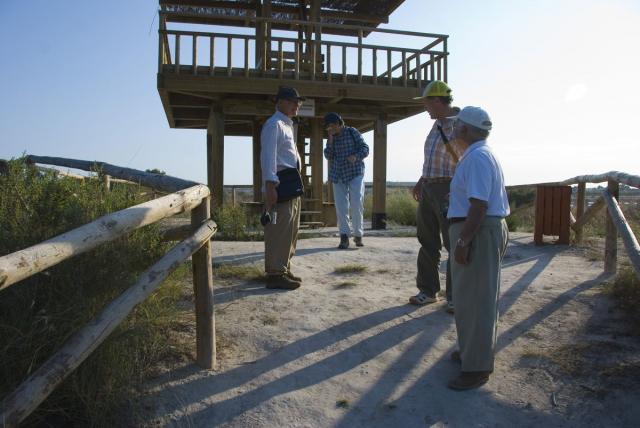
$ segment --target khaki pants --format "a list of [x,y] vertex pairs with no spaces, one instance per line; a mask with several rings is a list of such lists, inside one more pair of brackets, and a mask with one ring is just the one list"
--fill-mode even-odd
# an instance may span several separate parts
[[281,275],[290,271],[290,261],[295,252],[298,234],[300,216],[301,198],[297,197],[289,201],[277,203],[275,209],[277,213],[276,224],[271,223],[265,226],[264,236],[265,248],[265,271],[267,275]]
[[[450,247],[449,243],[448,222],[445,216],[448,203],[447,196],[449,192],[450,181],[441,183],[423,183],[421,199],[418,206],[416,219],[417,223],[417,236],[421,245],[418,255],[416,284],[419,290],[434,298],[440,290],[440,284],[439,269],[441,257],[441,251],[443,243],[448,252]],[[451,301],[450,265],[447,261],[446,290],[447,301]]]
[[[493,371],[498,317],[498,300],[500,285],[500,267],[508,243],[508,229],[504,219],[497,217],[485,217],[479,230],[470,245],[470,263],[466,265],[457,264],[452,256],[451,261],[453,297],[455,304],[455,317],[458,340],[462,362],[462,371]],[[450,225],[450,237],[453,242],[457,241],[464,223],[460,222]]]

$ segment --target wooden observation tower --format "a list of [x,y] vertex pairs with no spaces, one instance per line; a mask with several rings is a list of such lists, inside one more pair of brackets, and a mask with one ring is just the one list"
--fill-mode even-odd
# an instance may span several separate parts
[[[303,205],[302,222],[311,225],[328,223],[333,215],[330,187],[323,192],[323,137],[322,118],[329,111],[339,112],[348,124],[364,132],[374,130],[373,159],[373,228],[385,228],[387,125],[423,111],[422,102],[413,100],[432,79],[447,80],[447,35],[378,28],[404,0],[159,0],[160,11],[159,48],[157,86],[171,128],[207,129],[207,151],[208,183],[217,206],[222,205],[224,135],[253,137],[253,183],[254,201],[261,202],[260,133],[262,124],[274,111],[273,97],[280,85],[293,86],[309,100],[303,105],[297,124],[297,144],[303,160],[303,174],[307,189]],[[400,39],[396,47],[367,42],[381,36]]]

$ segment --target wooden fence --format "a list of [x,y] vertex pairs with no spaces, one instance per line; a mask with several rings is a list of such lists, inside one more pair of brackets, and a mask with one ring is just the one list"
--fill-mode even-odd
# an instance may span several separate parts
[[[640,247],[637,239],[630,227],[619,205],[619,185],[624,184],[636,188],[640,188],[640,176],[633,175],[616,171],[611,171],[606,173],[597,175],[584,175],[575,177],[559,182],[522,185],[508,187],[512,189],[523,187],[544,186],[577,185],[576,206],[576,216],[570,220],[570,227],[575,233],[575,242],[580,243],[583,239],[583,229],[586,223],[606,205],[607,209],[606,218],[606,227],[604,265],[605,273],[615,273],[617,269],[617,254],[618,234],[622,237],[626,252],[637,277],[640,279]],[[585,203],[586,183],[602,183],[607,182],[607,187],[602,191],[602,195],[587,208]],[[533,206],[534,202],[517,208],[512,211],[511,215]]]
[[188,237],[169,250],[163,257],[140,276],[136,283],[105,307],[100,314],[67,340],[63,346],[21,384],[14,392],[4,399],[0,414],[0,422],[6,427],[17,426],[74,370],[107,338],[135,307],[157,289],[170,273],[192,255],[196,319],[196,344],[197,364],[206,369],[214,368],[216,360],[211,251],[210,240],[218,228],[210,217],[210,190],[205,185],[164,175],[154,174],[107,164],[69,159],[33,156],[28,156],[28,162],[42,163],[91,171],[97,168],[114,177],[139,183],[145,186],[171,193],[165,196],[103,216],[90,223],[25,249],[0,257],[0,291],[20,281],[76,255],[84,253],[104,243],[112,241],[134,230],[180,213],[191,211],[191,230]]
[[[186,73],[194,75],[219,75],[253,77],[276,77],[280,79],[300,79],[372,84],[397,85],[421,88],[424,81],[447,80],[447,35],[366,27],[291,20],[285,22],[273,19],[224,16],[228,20],[237,20],[267,24],[286,23],[291,29],[315,35],[315,39],[305,40],[299,38],[270,36],[260,41],[255,35],[171,30],[166,29],[163,17],[171,15],[171,12],[161,12],[161,23],[159,31],[158,73],[171,72],[177,74]],[[363,43],[364,35],[370,32],[392,34],[407,37],[418,37],[426,40],[424,47],[417,49],[369,44]],[[355,30],[358,35],[355,41],[332,41],[319,39],[323,29],[330,27]],[[209,45],[204,58],[198,58],[199,42]],[[191,58],[183,63],[181,58],[185,50]],[[239,53],[239,60],[234,59],[234,45]],[[189,45],[183,47],[185,40]],[[224,43],[215,43],[221,39]]]

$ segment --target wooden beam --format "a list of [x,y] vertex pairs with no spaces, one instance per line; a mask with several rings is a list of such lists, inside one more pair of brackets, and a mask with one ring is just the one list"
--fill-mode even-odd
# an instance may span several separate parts
[[211,190],[213,198],[212,210],[222,207],[223,199],[223,184],[224,162],[224,116],[221,106],[216,105],[211,108],[207,129],[207,169],[208,185]]
[[312,198],[316,200],[314,203],[314,209],[317,211],[322,211],[323,201],[323,157],[323,138],[322,119],[318,118],[313,118],[311,122],[310,151],[310,162],[312,169],[311,183],[312,187]]
[[[196,321],[196,360],[199,366],[205,369],[214,369],[216,361],[215,324],[212,261],[211,245],[210,240],[206,239],[202,246],[192,254],[193,287],[194,285]],[[203,199],[202,204],[191,211],[191,225],[194,230],[198,230],[202,226],[212,222],[210,218],[210,197]]]
[[608,189],[603,191],[603,198],[607,205],[608,213],[617,230],[622,237],[629,260],[630,260],[638,279],[640,279],[640,246],[633,232],[625,218],[621,210],[618,202],[614,197],[612,193]]
[[[617,269],[617,246],[618,230],[614,219],[609,209],[606,216],[605,256],[604,265],[604,271],[608,273],[615,273]],[[607,189],[608,196],[615,198],[617,200],[619,197],[619,185],[617,181],[609,179]]]
[[625,173],[617,171],[610,171],[606,173],[597,175],[585,175],[574,177],[563,181],[559,184],[576,184],[581,182],[592,183],[599,183],[611,180],[636,188],[640,188],[640,176]]
[[262,176],[260,156],[261,146],[261,141],[260,143],[262,123],[254,119],[252,127],[252,137],[253,171],[253,201],[258,202],[262,201]]
[[375,121],[374,138],[374,145],[373,186],[373,208],[372,229],[386,229],[386,181],[387,175],[386,171],[387,155],[387,126],[385,117],[380,117]]
[[[577,221],[583,217],[585,208],[585,203],[586,185],[585,181],[578,184],[577,192],[576,211],[576,222],[573,222],[574,226]],[[575,241],[578,245],[583,241],[583,227],[573,229],[575,230]]]
[[598,197],[592,204],[592,205],[587,208],[582,215],[577,218],[575,223],[571,225],[572,229],[577,232],[578,230],[582,229],[585,224],[592,218],[593,218],[596,213],[604,206],[604,201],[602,197]]

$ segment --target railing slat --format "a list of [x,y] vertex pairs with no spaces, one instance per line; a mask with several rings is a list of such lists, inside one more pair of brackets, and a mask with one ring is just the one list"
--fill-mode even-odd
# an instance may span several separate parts
[[391,66],[392,60],[392,53],[390,49],[387,49],[387,59],[388,79],[388,85],[391,86],[392,84],[392,70]]
[[363,34],[362,30],[358,30],[358,83],[362,83],[362,56],[363,52],[362,47],[362,42]]
[[408,68],[407,66],[406,51],[403,50],[401,54],[402,68],[402,78],[403,86],[407,88],[407,81],[408,75],[407,77]]
[[327,60],[327,78],[328,82],[332,82],[331,55],[331,44],[326,44]]
[[215,71],[215,38],[214,36],[210,36],[210,68],[209,72],[210,76],[213,76]]
[[176,37],[175,42],[175,72],[176,74],[180,74],[180,35],[178,34],[174,37]]
[[297,80],[299,80],[300,76],[300,68],[301,48],[301,42],[297,41],[295,43],[295,72],[294,72],[296,81]]
[[193,74],[197,76],[197,36],[193,34],[192,39],[192,60]]
[[249,39],[244,39],[244,71],[245,77],[249,78]]
[[227,40],[227,75],[232,77],[232,37],[228,37]]
[[374,48],[372,51],[372,66],[373,84],[377,86],[377,49]]
[[607,205],[609,217],[615,226],[617,232],[619,232],[623,240],[627,254],[635,272],[636,276],[640,279],[640,246],[633,232],[625,218],[616,199],[614,199],[614,195],[608,190],[603,190],[603,198]]
[[342,46],[342,78],[343,82],[347,83],[347,77],[346,64],[347,66],[346,46]]
[[17,425],[25,418],[76,368],[109,336],[134,308],[156,290],[173,270],[206,243],[217,230],[214,221],[207,221],[192,236],[174,247],[154,265],[140,275],[137,282],[108,305],[101,313],[75,334],[52,356],[11,394],[5,399],[3,412],[0,416],[0,421],[9,426]]

